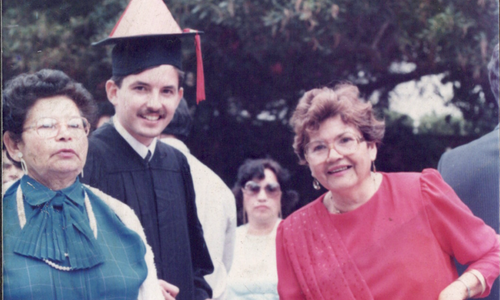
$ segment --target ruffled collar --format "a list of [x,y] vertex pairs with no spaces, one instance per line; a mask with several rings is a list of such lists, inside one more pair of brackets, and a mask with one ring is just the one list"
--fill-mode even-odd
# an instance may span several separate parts
[[30,177],[25,175],[21,179],[20,185],[24,196],[24,200],[31,206],[36,206],[41,205],[51,200],[57,196],[62,195],[66,197],[77,205],[81,208],[83,208],[85,194],[83,190],[83,186],[77,177],[76,181],[72,185],[64,189],[57,191],[52,190],[43,185]]
[[[83,186],[78,179],[70,186],[57,192],[52,190],[26,175],[22,178],[18,193],[18,212],[22,229],[13,251],[18,254],[43,260],[49,260],[68,269],[84,269],[93,267],[103,262],[104,258],[101,250],[96,240],[96,230],[92,230],[90,224],[95,224],[95,217],[90,214],[92,210]],[[24,211],[24,202],[31,207],[32,211],[26,218]],[[23,217],[27,219],[23,223]]]

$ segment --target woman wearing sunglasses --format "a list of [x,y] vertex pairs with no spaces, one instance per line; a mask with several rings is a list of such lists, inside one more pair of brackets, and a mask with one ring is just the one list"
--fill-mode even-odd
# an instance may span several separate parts
[[246,161],[238,170],[237,180],[233,188],[238,212],[238,223],[243,224],[236,229],[236,233],[234,257],[229,275],[228,292],[228,299],[278,299],[275,243],[276,229],[282,217],[289,214],[298,201],[298,194],[294,191],[284,189],[289,181],[289,173],[276,162],[270,159],[257,159]]
[[[488,296],[492,284],[500,271],[500,247],[494,231],[471,213],[435,170],[427,169],[420,173],[377,173],[373,165],[385,130],[384,122],[376,119],[370,103],[360,100],[357,86],[342,84],[334,88],[313,89],[301,98],[291,120],[295,133],[294,149],[302,163],[308,166],[312,174],[314,187],[320,190],[320,185],[327,189],[326,193],[290,216],[280,224],[277,234],[278,287],[280,299],[337,299],[342,300],[367,299],[462,299]],[[470,267],[459,278],[452,257]]]
[[62,72],[55,70],[42,70],[33,74],[21,74],[7,83],[3,92],[3,140],[10,158],[24,170],[24,177],[4,187],[5,193],[2,200],[3,226],[3,292],[5,299],[163,299],[154,264],[151,249],[146,243],[144,232],[137,217],[129,207],[97,190],[81,184],[79,178],[86,160],[90,127],[88,119],[92,119],[95,105],[91,96],[85,89]]

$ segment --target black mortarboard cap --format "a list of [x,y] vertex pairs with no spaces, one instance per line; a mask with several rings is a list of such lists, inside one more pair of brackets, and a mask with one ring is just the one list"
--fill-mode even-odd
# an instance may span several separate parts
[[165,64],[174,66],[182,70],[182,50],[180,38],[187,36],[195,36],[195,43],[197,59],[197,103],[205,98],[203,66],[201,54],[200,32],[188,29],[182,30],[172,16],[165,3],[161,0],[131,0],[127,7],[107,39],[91,44],[95,46],[114,44],[112,52],[112,73],[116,76],[124,76],[137,73],[148,68]]

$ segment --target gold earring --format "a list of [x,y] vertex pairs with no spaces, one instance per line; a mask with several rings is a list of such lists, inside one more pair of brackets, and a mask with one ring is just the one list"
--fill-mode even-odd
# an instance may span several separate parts
[[313,183],[313,188],[317,190],[320,190],[321,188],[321,186],[319,182],[316,178],[314,178]]

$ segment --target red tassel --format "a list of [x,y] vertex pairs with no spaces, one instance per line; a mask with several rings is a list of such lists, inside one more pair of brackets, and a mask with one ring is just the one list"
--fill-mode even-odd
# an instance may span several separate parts
[[[198,33],[195,36],[195,44],[197,63],[197,77],[196,98],[197,104],[202,101],[206,99],[205,90],[204,77],[203,62],[201,50],[201,39]],[[182,31],[186,32],[190,32],[193,30],[189,29],[185,29]]]
[[197,104],[201,101],[205,100],[206,98],[205,91],[204,76],[203,63],[201,49],[201,40],[199,34],[195,34],[195,42],[197,61]]

